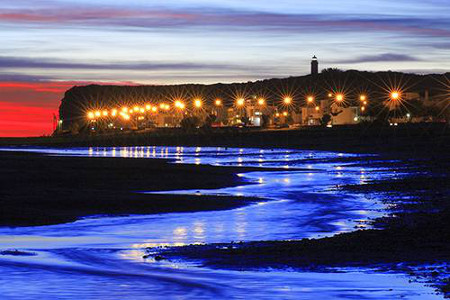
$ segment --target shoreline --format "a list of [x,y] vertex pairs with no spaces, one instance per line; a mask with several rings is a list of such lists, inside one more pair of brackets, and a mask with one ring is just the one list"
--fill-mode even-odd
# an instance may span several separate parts
[[[410,154],[404,147],[397,151],[379,153],[379,160],[387,162],[391,158],[400,159],[400,165],[412,160],[412,167],[419,171],[417,176],[403,182],[375,181],[367,184],[339,187],[360,193],[371,192],[391,193],[389,200],[393,207],[390,215],[375,221],[376,229],[359,230],[327,238],[293,241],[263,241],[244,243],[197,245],[165,249],[148,249],[150,253],[157,251],[162,259],[182,259],[200,261],[204,266],[245,270],[262,267],[279,268],[306,268],[310,270],[336,266],[373,266],[377,264],[387,264],[394,268],[397,264],[443,262],[447,263],[450,259],[450,208],[449,192],[446,183],[449,179],[449,154],[433,143]],[[162,203],[167,204],[167,211],[156,210],[149,207],[129,207],[143,201],[136,196],[130,197],[131,192],[120,192],[126,185],[129,190],[139,190],[140,183],[148,190],[163,190],[217,188],[247,184],[235,174],[253,170],[252,168],[220,167],[170,164],[160,159],[121,159],[97,157],[87,160],[83,157],[49,156],[38,154],[22,153],[16,154],[0,151],[0,159],[2,178],[9,178],[11,183],[6,185],[11,192],[9,196],[10,204],[16,207],[18,203],[13,199],[20,199],[22,203],[29,204],[25,198],[10,196],[18,191],[32,195],[39,193],[44,183],[44,190],[52,187],[47,185],[56,179],[64,185],[55,187],[56,195],[48,193],[37,200],[42,201],[43,197],[51,195],[54,201],[46,202],[40,210],[31,210],[32,215],[53,214],[53,221],[48,223],[48,219],[29,220],[17,222],[17,226],[53,224],[73,221],[81,214],[62,220],[55,217],[68,208],[58,203],[58,196],[82,196],[84,200],[69,208],[79,214],[86,213],[86,202],[90,215],[93,211],[112,207],[107,200],[112,197],[116,199],[123,198],[112,210],[112,214],[122,213],[126,205],[125,215],[136,209],[144,213],[174,212],[169,208],[178,207],[189,200],[190,204],[181,211],[216,210],[235,208],[253,203],[262,199],[244,199],[223,205],[223,198],[211,197],[191,201],[196,196],[183,196],[168,203],[164,194],[152,199],[157,207]],[[450,295],[450,281],[441,273],[449,274],[448,266],[422,271],[446,296]],[[81,182],[92,191],[84,195],[78,191],[73,195],[63,188],[74,184],[68,173],[73,173],[86,180]],[[33,189],[21,190],[19,186],[10,185],[17,181],[32,182],[37,178],[36,174],[50,174],[56,167],[57,172],[50,177],[39,178]],[[415,200],[408,203],[401,200],[402,195],[412,196]],[[84,177],[78,173],[84,168],[93,174]],[[17,216],[25,216],[22,210],[10,210]],[[149,187],[149,181],[142,173],[151,175],[153,185]],[[3,166],[15,164],[15,173]],[[103,200],[93,204],[88,200],[98,197]],[[103,176],[114,176],[113,181],[102,180]],[[171,176],[179,176],[177,180],[166,181]],[[74,167],[71,172],[65,172],[63,168]],[[129,189],[129,182],[134,182],[135,188]],[[430,193],[436,196],[431,199],[425,196]],[[232,184],[220,184],[216,182],[232,182]],[[164,173],[152,174],[163,169]],[[4,199],[5,194],[3,190],[0,197]],[[46,165],[50,160],[52,165]],[[150,254],[149,258],[157,256]],[[349,143],[341,146],[348,147]]]
[[336,126],[332,128],[316,127],[303,127],[299,129],[282,129],[234,128],[216,128],[198,129],[186,131],[180,128],[159,128],[141,132],[129,132],[109,134],[46,137],[14,138],[0,138],[0,147],[29,146],[68,147],[91,147],[149,146],[182,146],[250,148],[277,149],[276,148],[328,151],[354,153],[367,153],[382,154],[387,156],[412,157],[442,157],[443,153],[450,153],[450,126],[443,123],[420,123],[418,124],[400,124],[396,126],[385,126],[373,124],[364,124],[348,126]]

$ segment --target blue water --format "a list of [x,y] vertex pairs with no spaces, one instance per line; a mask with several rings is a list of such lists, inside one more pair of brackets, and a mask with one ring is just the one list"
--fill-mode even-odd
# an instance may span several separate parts
[[[121,148],[31,149],[12,149],[46,153],[50,155],[72,155],[89,157],[146,158],[170,159],[172,163],[207,164],[222,166],[249,166],[275,168],[271,171],[262,170],[238,175],[252,184],[229,188],[204,190],[167,191],[158,193],[202,194],[261,197],[261,202],[245,207],[226,211],[181,213],[119,217],[92,216],[72,223],[47,226],[16,228],[0,228],[0,250],[17,249],[38,254],[26,257],[0,256],[0,299],[197,299],[202,298],[317,299],[439,299],[431,288],[419,283],[409,283],[405,274],[387,274],[369,270],[349,269],[339,273],[301,272],[290,270],[267,270],[243,272],[202,268],[191,262],[156,262],[142,259],[147,247],[170,245],[179,246],[194,243],[267,240],[281,240],[325,236],[366,227],[369,220],[382,215],[385,209],[380,195],[365,195],[340,191],[336,187],[343,184],[355,183],[364,184],[367,180],[408,176],[408,171],[397,168],[393,171],[387,161],[380,160],[374,155],[362,155],[317,151],[215,148],[157,147],[125,147]],[[155,191],[137,191],[145,194]]]

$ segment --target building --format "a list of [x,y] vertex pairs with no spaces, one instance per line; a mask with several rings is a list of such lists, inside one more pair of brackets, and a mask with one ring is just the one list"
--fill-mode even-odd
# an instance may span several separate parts
[[318,106],[304,106],[306,107],[302,107],[301,116],[302,117],[301,124],[303,125],[314,126],[321,125],[321,121],[323,116],[323,110]]
[[331,124],[334,125],[345,125],[358,124],[360,121],[360,116],[359,107],[353,106],[345,107],[334,104],[332,104],[331,107]]
[[317,57],[314,55],[311,62],[311,75],[318,75],[319,71],[319,63]]

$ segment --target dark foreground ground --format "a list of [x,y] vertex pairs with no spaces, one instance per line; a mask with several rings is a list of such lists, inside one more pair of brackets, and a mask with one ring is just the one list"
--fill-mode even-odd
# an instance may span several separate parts
[[[249,204],[256,199],[228,197],[157,195],[140,194],[136,191],[216,188],[243,184],[236,174],[237,170],[233,168],[174,164],[170,164],[163,160],[123,158],[91,158],[46,156],[41,154],[4,152],[0,152],[0,226],[23,226],[53,224],[74,221],[81,217],[100,214],[107,215],[144,214],[228,209]],[[248,169],[238,169],[242,172]]]

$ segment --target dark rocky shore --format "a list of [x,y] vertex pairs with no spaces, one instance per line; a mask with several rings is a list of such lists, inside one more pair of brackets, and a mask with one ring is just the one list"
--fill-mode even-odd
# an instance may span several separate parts
[[[111,215],[144,214],[232,209],[252,203],[256,199],[229,197],[194,196],[142,194],[138,191],[154,191],[163,190],[216,188],[246,184],[235,174],[239,171],[235,168],[173,164],[163,160],[123,158],[91,158],[50,156],[32,153],[0,152],[0,226],[24,226],[54,224],[74,221],[81,217],[95,215]],[[242,168],[239,172],[252,169]]]

